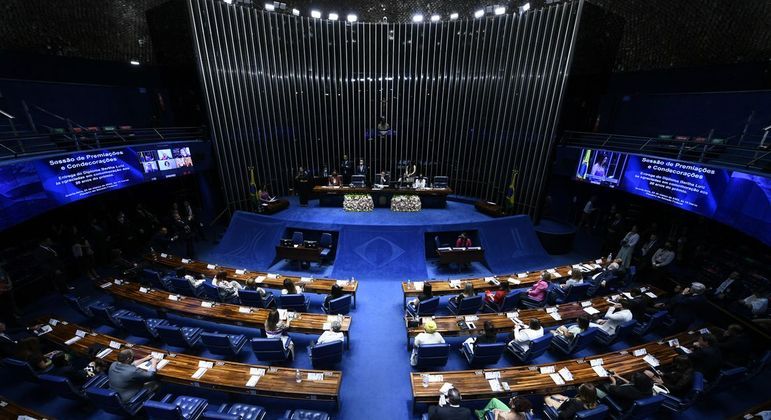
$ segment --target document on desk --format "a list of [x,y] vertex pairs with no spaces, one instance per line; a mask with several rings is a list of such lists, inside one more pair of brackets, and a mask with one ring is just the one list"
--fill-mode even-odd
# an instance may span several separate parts
[[236,269],[235,272],[236,275],[241,275],[245,274],[246,270],[242,269]]
[[160,370],[167,365],[170,361],[169,359],[164,359],[159,362],[158,363],[156,367],[157,370]]
[[216,269],[216,265],[214,264],[207,264],[207,269],[210,270],[214,270]]
[[441,247],[436,249],[439,251],[443,251],[442,252],[446,251],[450,251],[452,249],[449,247]]
[[555,383],[557,385],[565,385],[565,382],[560,375],[556,373],[553,373],[549,375]]
[[600,311],[592,307],[587,307],[583,308],[583,310],[590,315],[594,315],[600,312]]
[[558,321],[562,320],[561,315],[557,312],[553,312],[549,314],[552,318]]
[[443,382],[444,380],[443,375],[428,375],[428,381],[432,383]]
[[239,307],[238,311],[239,313],[243,313],[247,314],[251,313],[251,308],[247,307]]
[[653,299],[656,299],[657,297],[657,295],[652,292],[645,292],[645,294],[649,297]]
[[109,354],[112,353],[113,349],[109,348],[106,348],[104,349],[98,353],[97,353],[96,357],[102,359]]
[[490,372],[485,372],[485,379],[499,379],[500,377],[500,372],[498,371],[488,371]]
[[558,371],[559,375],[566,381],[571,381],[573,380],[573,376],[571,372],[566,368],[568,367],[564,367]]
[[550,374],[555,372],[555,366],[544,366],[539,369],[541,374]]
[[415,290],[417,291],[421,291],[423,290],[424,282],[414,282],[413,285]]
[[647,350],[645,348],[641,348],[633,351],[633,355],[637,357],[643,356],[647,354]]
[[251,375],[249,379],[246,383],[245,386],[248,387],[255,387],[259,380],[260,380],[260,376],[254,375],[252,377]]
[[121,343],[114,341],[111,340],[109,344],[109,347],[115,349],[120,349],[122,345],[121,344]]
[[527,273],[519,273],[518,272],[517,277],[521,279],[521,278],[525,278],[527,277]]
[[191,260],[186,258],[182,258],[181,261],[183,264],[187,264],[191,262]]
[[308,373],[307,376],[307,380],[312,381],[320,381],[324,380],[324,374],[322,373]]
[[521,281],[513,277],[509,277],[508,280],[508,282],[512,284],[517,285],[521,284]]
[[650,365],[653,367],[658,367],[660,364],[658,360],[653,355],[649,354],[642,359],[644,360]]
[[277,312],[278,310],[280,320],[286,320],[288,315],[288,310],[284,309],[278,309]]
[[193,379],[199,379],[206,373],[208,369],[206,368],[200,367],[202,368],[197,369],[195,373],[192,376]]
[[213,362],[201,361],[200,360],[198,364],[199,368],[212,368],[213,366]]
[[212,308],[214,306],[214,302],[202,301],[201,302],[201,306],[205,308]]
[[503,388],[500,383],[497,379],[490,379],[492,380],[488,380],[490,387],[493,392],[502,392]]
[[587,307],[592,306],[592,302],[590,301],[584,301],[580,303],[582,307]]
[[313,281],[313,278],[311,277],[301,277],[300,280],[303,283],[309,283]]
[[255,279],[255,283],[260,284],[262,284],[266,278],[265,276],[257,276]]
[[250,368],[250,375],[255,376],[264,376],[266,372],[267,371],[263,368]]

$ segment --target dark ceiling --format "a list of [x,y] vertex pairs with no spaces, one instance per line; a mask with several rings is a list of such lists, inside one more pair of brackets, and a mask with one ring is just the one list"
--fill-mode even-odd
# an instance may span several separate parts
[[[763,62],[771,59],[771,1],[761,0],[587,0],[624,19],[623,33],[613,67],[614,71],[634,71],[706,65]],[[170,0],[5,0],[0,3],[0,49],[124,62],[135,59],[143,63],[154,63],[155,58],[146,16],[147,11]],[[438,13],[445,17],[453,10],[465,18],[485,4],[503,4],[513,11],[520,3],[516,1],[417,0],[399,2],[380,0],[340,0],[330,1],[286,0],[288,8],[297,8],[306,16],[313,7],[327,13],[333,10],[343,16],[350,12],[356,13],[361,21],[382,21],[384,16],[391,22],[408,21],[414,12]],[[542,6],[546,0],[532,0],[533,7]],[[181,9],[185,2],[174,0]],[[255,1],[261,8],[264,2]]]

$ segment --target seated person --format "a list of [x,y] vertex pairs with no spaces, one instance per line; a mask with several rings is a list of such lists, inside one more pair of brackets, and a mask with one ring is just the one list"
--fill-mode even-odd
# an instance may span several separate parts
[[87,352],[88,358],[90,361],[82,370],[86,381],[98,375],[106,374],[110,366],[107,362],[100,358],[96,357],[105,347],[96,344],[89,347]]
[[673,395],[681,398],[686,396],[691,390],[693,382],[694,370],[691,360],[685,355],[677,355],[671,364],[660,369],[661,374],[654,373],[653,371],[647,370],[644,373],[658,385],[663,386]]
[[268,203],[274,201],[275,201],[275,197],[272,197],[269,193],[267,186],[267,185],[263,184],[259,192],[258,192],[261,203]]
[[713,298],[719,301],[723,301],[727,302],[739,299],[743,296],[746,296],[746,291],[740,279],[740,274],[734,270],[712,293],[712,298]]
[[263,298],[267,296],[268,293],[262,288],[258,286],[257,280],[254,278],[250,278],[246,280],[244,286],[243,284],[243,289],[248,290],[255,291],[259,293]]
[[698,341],[693,344],[692,352],[688,356],[693,364],[695,370],[701,372],[707,380],[714,380],[719,374],[723,361],[722,354],[718,345],[717,338],[712,334],[703,334],[699,337]]
[[67,378],[71,383],[77,387],[82,386],[86,382],[88,378],[85,370],[77,367],[73,364],[73,359],[71,355],[62,351],[55,351],[51,356],[53,367],[51,373],[55,375]]
[[319,338],[315,344],[322,344],[337,341],[344,341],[345,336],[341,331],[341,323],[337,321],[332,321],[331,323],[330,330],[325,331]]
[[598,293],[601,288],[611,287],[622,278],[622,260],[616,259],[610,263],[600,272],[590,277],[589,281],[592,285],[587,292],[590,297]]
[[[134,360],[134,352],[130,349],[124,349],[118,354],[117,361],[111,364],[108,371],[109,383],[109,388],[114,391],[117,392],[122,401],[128,401],[144,388],[149,388],[153,389],[157,388],[157,383],[150,382],[155,376],[158,360],[150,355],[138,360]],[[148,360],[150,360],[150,368],[146,371],[137,367]]]
[[461,248],[470,247],[472,246],[472,240],[467,236],[465,232],[462,232],[457,238],[455,243],[455,247]]
[[418,309],[420,302],[430,299],[433,297],[432,291],[432,287],[431,283],[425,282],[423,286],[421,293],[416,299],[414,299],[408,303],[411,309],[416,311]]
[[559,286],[563,289],[567,289],[574,285],[583,284],[583,275],[581,271],[577,269],[572,270],[570,278],[564,283]]
[[716,335],[718,342],[717,347],[719,348],[725,363],[735,366],[745,366],[749,363],[751,354],[749,350],[753,348],[752,340],[750,336],[740,324],[731,324],[721,333]]
[[339,176],[336,171],[333,171],[331,175],[328,178],[328,186],[339,186],[343,183],[342,182]]
[[590,323],[590,318],[586,315],[582,315],[577,318],[577,323],[575,324],[563,325],[554,330],[553,333],[556,339],[562,339],[567,342],[571,342],[576,336],[591,327],[595,327],[598,325]]
[[483,334],[475,337],[470,337],[463,342],[463,347],[472,354],[478,345],[483,344],[493,344],[497,342],[497,331],[494,327],[492,321],[488,320],[484,322],[484,330]]
[[485,293],[484,300],[498,305],[502,304],[504,299],[510,291],[510,285],[508,281],[502,281],[499,286],[498,291],[488,290]]
[[550,285],[549,282],[551,279],[551,274],[545,271],[544,271],[538,281],[530,287],[527,291],[527,297],[525,298],[533,302],[544,302],[546,298],[548,290]]
[[544,335],[544,330],[540,322],[537,318],[534,318],[529,321],[529,326],[524,328],[524,325],[517,324],[509,337],[510,339],[510,344],[515,344],[524,351],[528,350],[531,341],[541,337]]
[[768,310],[768,298],[766,293],[760,292],[754,292],[754,293],[740,301],[743,311],[748,315],[754,317],[758,317],[764,315]]
[[342,297],[344,295],[343,291],[343,287],[337,284],[331,286],[330,294],[326,296],[322,305],[325,309],[329,310],[329,301]]
[[285,278],[283,282],[283,287],[284,287],[281,291],[282,296],[283,295],[290,294],[302,294],[303,290],[301,286],[295,285],[289,278]]
[[411,354],[410,363],[413,367],[417,365],[417,347],[426,344],[441,344],[446,342],[440,333],[436,332],[437,326],[433,320],[426,320],[423,325],[424,331],[416,336],[414,340],[414,346]]
[[278,310],[274,308],[271,308],[264,325],[264,331],[267,338],[281,338],[285,348],[290,350],[290,358],[294,360],[294,344],[292,340],[288,335],[289,321],[280,320],[280,316]]
[[460,407],[460,403],[462,399],[460,392],[456,388],[452,388],[447,391],[446,399],[443,394],[440,398],[439,405],[429,407],[429,420],[463,420],[471,418],[472,414],[470,409],[464,407]]
[[609,335],[613,335],[615,332],[617,327],[624,323],[633,320],[633,313],[628,309],[629,305],[628,301],[626,299],[622,299],[620,303],[611,306],[604,316],[604,318],[596,321],[602,331]]
[[32,368],[38,371],[43,371],[51,367],[52,361],[42,353],[39,338],[30,336],[20,337],[19,336],[13,337],[9,334],[15,334],[29,331],[29,328],[19,328],[7,329],[6,324],[0,321],[0,356],[5,357],[12,357],[29,363]]
[[632,295],[632,299],[626,299],[626,307],[633,313],[633,319],[642,320],[646,318],[646,316],[657,312],[657,310],[654,306],[653,300],[648,296],[641,292],[640,288],[632,288],[629,293]]
[[508,406],[496,398],[491,399],[485,407],[481,410],[475,410],[476,417],[481,420],[485,420],[485,416],[487,412],[492,412],[495,420],[524,420],[529,419],[532,411],[532,405],[530,401],[523,397],[512,397],[509,401]]
[[477,296],[473,286],[472,282],[466,282],[464,285],[464,290],[458,295],[449,299],[457,305],[460,305],[460,303],[463,299],[472,297]]
[[424,189],[427,187],[426,178],[421,174],[416,178],[415,179],[413,184],[413,188],[418,189]]
[[199,273],[194,276],[189,274],[183,276],[188,281],[192,288],[197,292],[201,286],[206,280],[205,274]]
[[636,372],[631,376],[631,381],[617,375],[613,374],[609,376],[610,381],[610,385],[605,384],[604,389],[597,390],[601,400],[607,395],[613,399],[624,411],[629,410],[636,400],[649,397],[653,395],[653,382],[648,376],[641,372]]
[[580,385],[577,391],[577,395],[573,398],[568,398],[559,394],[550,395],[545,398],[544,403],[558,411],[558,419],[563,420],[573,419],[576,414],[581,411],[594,409],[599,405],[598,400],[597,391],[594,385],[590,383],[585,383]]
[[235,281],[227,281],[227,273],[224,271],[220,271],[212,278],[212,285],[218,288],[219,295],[221,300],[226,301],[235,299],[238,295],[238,290],[242,289],[243,287],[239,282]]
[[[684,289],[670,299],[668,303],[657,303],[654,307],[668,310],[675,322],[671,328],[673,330],[683,330],[688,328],[696,319],[698,315],[704,313],[705,307],[707,302],[704,294],[706,287],[701,283],[693,282],[690,286]],[[680,291],[676,287],[675,291]]]
[[380,188],[384,188],[388,186],[390,181],[389,177],[386,171],[384,170],[377,175],[375,179],[374,186]]

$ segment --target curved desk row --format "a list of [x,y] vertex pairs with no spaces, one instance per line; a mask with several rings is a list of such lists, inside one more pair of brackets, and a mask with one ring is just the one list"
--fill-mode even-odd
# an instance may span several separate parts
[[[120,349],[131,347],[137,360],[154,352],[164,354],[164,360],[160,362],[165,364],[157,370],[156,377],[162,381],[235,393],[282,398],[320,400],[338,403],[342,371],[313,370],[299,369],[303,380],[296,382],[296,369],[246,364],[205,358],[177,353],[142,345],[135,345],[114,337],[97,333],[85,327],[50,318],[41,318],[38,323],[51,325],[52,330],[39,337],[67,349],[79,355],[86,356],[91,345],[98,345],[111,350],[109,354],[103,355],[102,359],[108,362],[116,361]],[[200,378],[193,378],[194,374],[207,364],[211,364]],[[71,343],[79,334],[83,337]],[[258,375],[257,380],[251,378]]]
[[[99,283],[99,287],[116,298],[127,300],[152,307],[161,312],[171,312],[199,319],[207,319],[222,323],[263,329],[270,310],[266,309],[232,304],[212,302],[193,297],[178,295],[163,291],[142,286],[136,283],[118,280]],[[307,313],[297,313],[287,312],[290,317],[288,331],[314,335],[320,335],[329,328],[329,324],[338,318],[334,315]],[[349,334],[351,323],[351,316],[344,316],[341,325],[341,331],[346,337],[346,346],[349,346],[350,339]]]
[[[411,373],[411,383],[414,409],[416,403],[436,404],[439,398],[440,389],[444,383],[450,383],[461,392],[464,400],[473,400],[497,398],[507,402],[508,396],[519,393],[549,394],[576,387],[583,383],[606,381],[607,369],[621,376],[651,368],[648,360],[661,365],[669,364],[679,354],[671,340],[677,339],[680,346],[689,346],[699,338],[699,331],[690,331],[674,335],[657,342],[652,342],[622,350],[586,358],[567,360],[547,364],[515,367],[500,369],[484,369],[460,371],[420,372]],[[572,379],[565,379],[559,372],[565,367]],[[424,387],[423,374],[429,374],[428,386]],[[644,349],[646,354],[635,355],[635,350]],[[592,363],[601,364],[600,370],[593,367]],[[564,383],[558,385],[556,376]]]
[[55,418],[38,413],[30,409],[21,406],[15,403],[4,396],[0,396],[0,419],[16,419],[25,416],[32,419],[47,420],[55,420]]
[[[422,285],[428,283],[432,285],[432,292],[434,296],[456,295],[460,294],[463,290],[465,283],[471,282],[476,292],[483,292],[487,290],[495,290],[499,288],[494,282],[499,282],[508,281],[513,288],[528,287],[537,282],[540,277],[542,271],[548,271],[558,278],[567,279],[570,275],[573,265],[567,265],[550,269],[530,271],[521,273],[482,277],[448,280],[427,281],[407,283],[402,281],[403,301],[405,307],[408,298],[412,298],[416,297],[422,293]],[[605,265],[606,259],[599,259],[597,260],[575,264],[576,265],[585,265],[596,270],[598,265]]]
[[287,276],[262,272],[253,272],[221,266],[205,262],[190,260],[169,254],[161,253],[149,253],[144,256],[145,260],[149,262],[171,268],[183,267],[187,271],[212,277],[219,271],[225,271],[229,280],[234,280],[244,284],[248,279],[257,279],[260,287],[274,289],[283,289],[283,281],[288,278],[296,284],[301,285],[305,293],[329,294],[333,285],[338,284],[342,286],[344,293],[353,295],[353,308],[356,304],[356,295],[358,287],[358,281],[352,280],[316,279],[293,276]]

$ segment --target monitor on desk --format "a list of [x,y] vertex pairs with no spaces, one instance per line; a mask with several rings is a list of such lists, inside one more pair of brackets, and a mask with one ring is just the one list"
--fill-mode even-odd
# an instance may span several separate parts
[[303,242],[303,246],[307,248],[316,248],[318,243],[317,241],[310,240],[306,240]]
[[448,186],[448,177],[446,176],[435,176],[434,178],[433,187],[436,188],[447,188]]
[[352,175],[351,180],[351,184],[355,187],[364,187],[365,185],[365,176],[363,175]]

